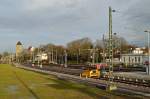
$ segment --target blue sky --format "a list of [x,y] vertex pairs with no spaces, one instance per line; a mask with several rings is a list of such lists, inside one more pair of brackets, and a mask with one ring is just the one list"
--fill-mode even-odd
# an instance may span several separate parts
[[113,32],[116,32],[120,36],[122,36],[131,42],[136,42],[140,43],[145,44],[147,37],[146,33],[142,32],[146,29],[150,29],[150,0],[0,0],[0,43],[1,47],[0,48],[0,52],[7,51],[15,51],[15,45],[17,41],[21,41],[25,47],[31,46],[37,46],[41,44],[53,43],[59,45],[65,45],[67,42],[84,37],[90,37],[94,41],[97,39],[101,39],[103,34],[108,33],[108,7],[110,6],[117,11],[113,15]]

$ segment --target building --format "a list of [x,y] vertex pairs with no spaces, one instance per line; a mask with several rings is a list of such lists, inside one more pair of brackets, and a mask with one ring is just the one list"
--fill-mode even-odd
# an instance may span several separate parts
[[35,61],[47,61],[48,59],[48,55],[46,53],[42,53],[37,55],[36,54]]
[[21,42],[19,40],[16,45],[16,58],[18,58],[23,50],[23,46]]
[[127,65],[137,65],[135,64],[141,65],[145,63],[148,59],[148,55],[144,54],[144,51],[140,48],[136,48],[136,49],[131,52],[133,53],[126,54],[122,54],[121,57],[121,62]]
[[35,58],[34,62],[38,64],[38,65],[41,64],[45,64],[45,65],[49,64],[48,60],[48,56],[47,53],[40,53],[36,55]]
[[10,53],[10,54],[6,56],[2,56],[0,60],[0,63],[9,63],[13,62],[15,58],[15,54]]
[[141,64],[145,64],[144,63],[146,59],[146,55],[142,54],[122,54],[121,57],[121,62],[129,65]]

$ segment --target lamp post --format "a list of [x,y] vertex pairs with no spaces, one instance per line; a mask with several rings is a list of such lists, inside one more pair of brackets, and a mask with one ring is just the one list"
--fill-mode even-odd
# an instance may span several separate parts
[[150,43],[149,45],[150,41],[150,36],[149,38],[150,34],[150,31],[146,30],[144,32],[148,33],[148,65],[147,72],[149,76],[150,74]]

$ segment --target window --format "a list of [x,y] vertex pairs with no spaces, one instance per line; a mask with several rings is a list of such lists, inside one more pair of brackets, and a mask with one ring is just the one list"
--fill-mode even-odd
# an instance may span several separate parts
[[125,61],[125,56],[124,58],[124,63]]
[[138,57],[138,61],[140,64],[141,59],[140,61],[140,57]]
[[135,57],[135,62],[137,62],[137,57]]

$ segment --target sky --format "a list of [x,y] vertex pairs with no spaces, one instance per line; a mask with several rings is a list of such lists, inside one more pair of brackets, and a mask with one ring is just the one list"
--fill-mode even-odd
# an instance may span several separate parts
[[21,41],[24,47],[33,46],[39,46],[37,45],[52,43],[58,45],[64,45],[73,40],[79,39],[85,37],[92,38],[93,42],[97,39],[101,39],[103,34],[108,35],[108,9],[110,5],[116,12],[112,13],[113,25],[113,32],[120,36],[124,38],[131,43],[135,43],[141,45],[146,44],[147,40],[147,34],[143,30],[150,30],[150,0],[0,0],[0,52],[7,51],[15,51],[15,45],[17,41]]

